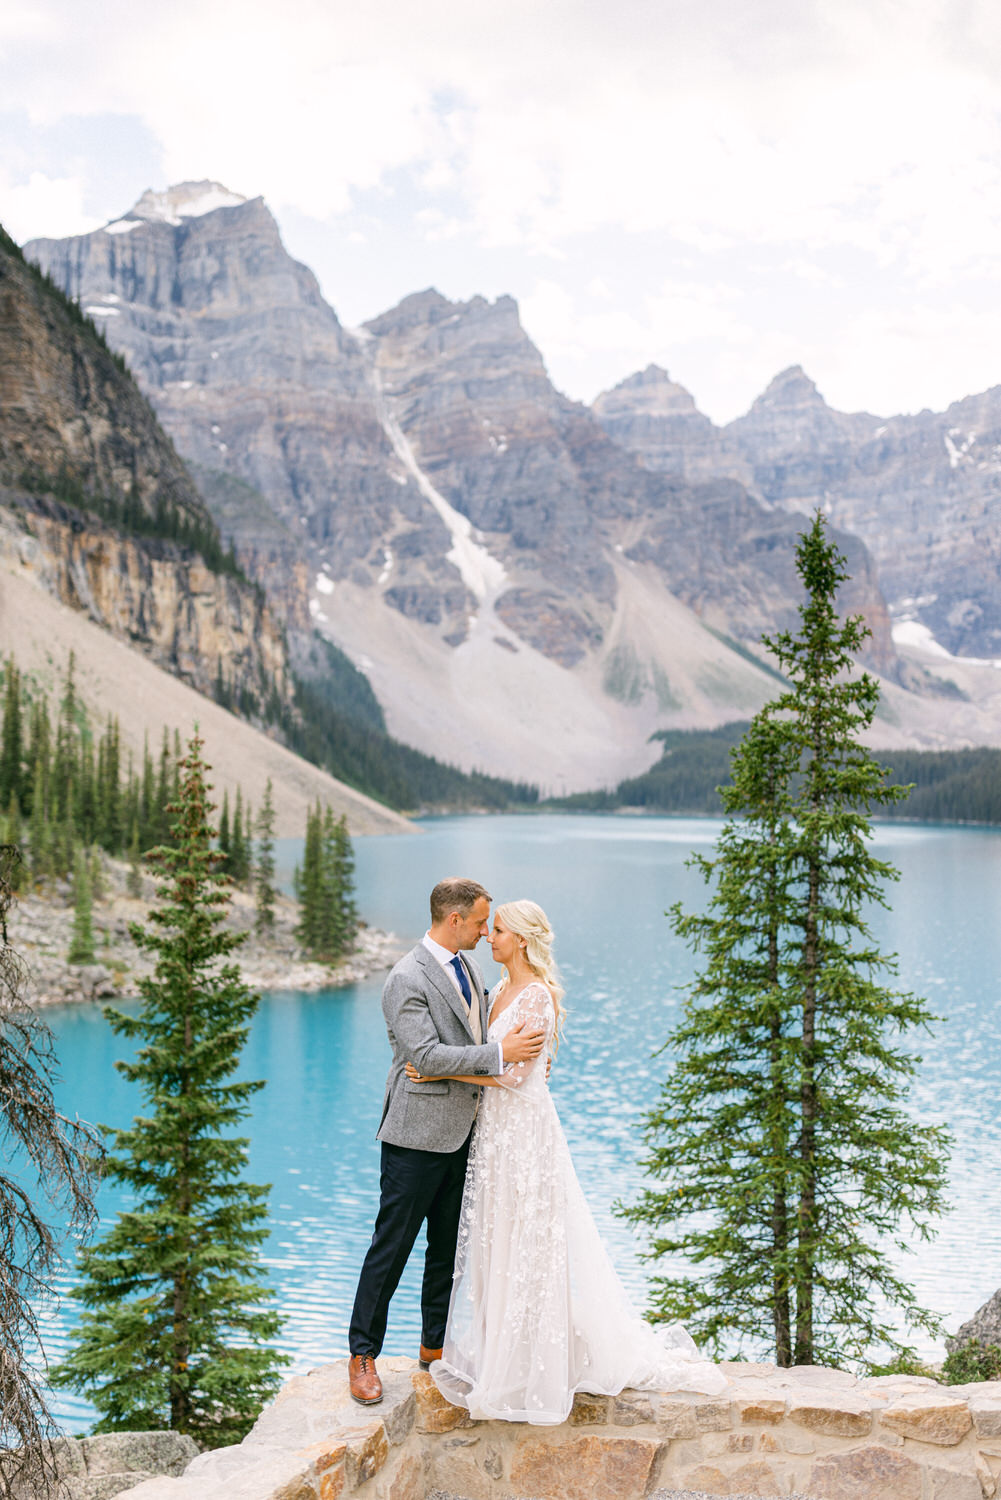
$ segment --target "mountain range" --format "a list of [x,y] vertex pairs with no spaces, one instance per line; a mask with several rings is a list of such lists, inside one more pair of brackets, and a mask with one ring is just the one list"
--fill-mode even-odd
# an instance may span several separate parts
[[1001,703],[978,659],[998,648],[997,458],[988,438],[994,392],[935,415],[886,419],[832,412],[801,370],[785,371],[739,421],[718,429],[664,371],[652,366],[585,407],[556,391],[510,297],[455,303],[429,289],[356,329],[344,328],[309,270],[288,256],[268,206],[204,181],[144,195],[125,216],[88,235],[29,243],[24,251],[95,322],[135,375],[243,567],[260,582],[283,625],[293,666],[309,658],[312,627],[320,628],[370,679],[390,730],[405,742],[462,766],[530,780],[557,792],[608,783],[651,764],[650,733],[659,728],[709,726],[752,712],[776,687],[759,638],[793,623],[798,592],[793,553],[803,511],[824,507],[853,576],[842,601],[872,628],[866,663],[884,678],[883,742],[941,744],[996,739]]

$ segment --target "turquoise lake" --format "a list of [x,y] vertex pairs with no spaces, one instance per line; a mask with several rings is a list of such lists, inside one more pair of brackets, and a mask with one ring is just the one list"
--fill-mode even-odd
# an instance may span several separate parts
[[[408,946],[426,930],[426,892],[444,874],[468,874],[483,881],[498,900],[530,895],[545,907],[555,927],[569,1014],[567,1036],[550,1081],[583,1186],[625,1281],[642,1304],[647,1273],[634,1232],[611,1212],[615,1199],[635,1197],[642,1184],[639,1114],[654,1101],[668,1063],[654,1054],[676,1020],[693,959],[672,933],[663,911],[679,898],[687,907],[702,904],[705,888],[684,863],[693,850],[709,851],[720,825],[712,820],[544,816],[450,817],[425,821],[414,836],[356,840],[359,906],[369,923],[395,931]],[[878,853],[898,865],[902,879],[890,889],[893,910],[874,914],[879,943],[899,956],[901,985],[926,996],[942,1021],[915,1045],[924,1058],[911,1104],[918,1119],[948,1122],[956,1137],[950,1172],[950,1208],[935,1239],[904,1259],[900,1268],[952,1330],[1001,1285],[1001,1041],[997,979],[1001,969],[1001,831],[883,824],[875,833]],[[282,1343],[301,1370],[342,1354],[357,1271],[368,1242],[377,1202],[379,1153],[375,1139],[389,1054],[379,1002],[382,975],[355,986],[319,993],[265,994],[245,1054],[244,1076],[267,1078],[246,1131],[252,1136],[251,1180],[271,1183],[271,1234],[265,1254],[286,1322]],[[65,1111],[113,1126],[128,1123],[139,1102],[112,1066],[124,1049],[95,1007],[49,1010],[64,1074],[58,1096]],[[385,1352],[417,1352],[420,1256],[416,1253],[392,1308]],[[64,1350],[76,1307],[66,1299],[44,1313],[49,1356]],[[87,1405],[60,1394],[54,1407],[70,1431],[88,1426]],[[123,1201],[117,1189],[104,1188],[99,1203],[102,1218],[112,1218]],[[278,849],[287,875],[298,849],[291,842]],[[477,953],[491,983],[496,973],[484,943]],[[60,1292],[72,1285],[72,1268],[60,1279]]]

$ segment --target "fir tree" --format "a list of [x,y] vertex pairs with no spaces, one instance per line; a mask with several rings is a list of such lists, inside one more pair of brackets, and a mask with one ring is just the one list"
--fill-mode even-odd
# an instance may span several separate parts
[[78,846],[76,851],[73,886],[74,900],[74,916],[68,962],[72,964],[89,964],[94,962],[95,955],[92,919],[92,876],[86,852],[82,846]]
[[319,805],[315,809],[309,808],[307,813],[302,866],[296,868],[294,880],[295,893],[299,904],[299,919],[295,930],[297,938],[306,952],[314,956],[319,951],[321,930],[320,917],[323,894],[322,827],[322,815]]
[[248,846],[249,824],[244,824],[244,812],[241,787],[237,786],[229,851],[229,872],[234,882],[241,886],[247,883],[250,873],[250,852]]
[[357,931],[357,913],[354,896],[354,864],[351,843],[344,817],[336,820],[329,806],[324,810],[318,805],[307,814],[303,864],[295,873],[295,890],[301,909],[295,933],[303,947],[313,958],[334,963],[350,946]]
[[129,860],[129,866],[126,878],[126,888],[129,895],[134,898],[139,898],[142,893],[142,882],[140,864],[140,852],[138,821],[133,818],[128,850]]
[[24,807],[24,754],[22,720],[20,674],[10,657],[5,665],[4,682],[2,735],[0,735],[0,806],[7,807],[13,797],[17,802],[20,809]]
[[268,777],[263,800],[257,821],[257,841],[255,867],[255,886],[256,928],[259,933],[272,930],[274,926],[274,911],[276,896],[275,879],[274,830],[274,812],[271,779]]
[[101,1415],[96,1431],[172,1427],[211,1447],[240,1440],[277,1384],[284,1357],[266,1345],[280,1330],[258,1254],[265,1230],[267,1188],[242,1182],[249,1142],[226,1133],[248,1116],[250,1099],[263,1083],[232,1080],[257,1002],[232,963],[222,963],[243,939],[225,929],[226,879],[217,871],[201,742],[195,735],[182,764],[181,794],[169,846],[155,850],[160,894],[148,927],[132,924],[134,941],[155,958],[155,973],[139,982],[143,1008],[135,1017],[110,1009],[106,1013],[115,1031],[140,1043],[135,1062],[115,1065],[142,1090],[148,1112],[115,1134],[107,1175],[128,1188],[135,1199],[98,1245],[81,1255],[82,1282],[74,1294],[85,1306],[73,1349],[51,1378],[91,1398]]
[[681,1253],[700,1273],[656,1279],[653,1318],[682,1319],[715,1350],[771,1347],[780,1366],[871,1359],[875,1346],[913,1357],[897,1333],[894,1306],[910,1328],[938,1326],[890,1264],[889,1249],[908,1249],[903,1222],[928,1239],[931,1219],[942,1210],[948,1132],[916,1121],[903,1107],[919,1060],[899,1039],[933,1020],[923,1000],[885,986],[896,962],[876,949],[865,913],[897,871],[871,853],[869,811],[902,797],[861,742],[878,702],[878,684],[853,663],[867,632],[859,618],[839,622],[835,596],[848,574],[819,514],[797,548],[797,566],[806,591],[799,633],[765,639],[790,687],[759,713],[732,758],[732,784],[721,790],[728,819],[712,857],[692,860],[712,889],[704,914],[671,913],[676,929],[703,958],[681,1022],[669,1041],[678,1058],[656,1108],[647,1115],[648,1169],[661,1183],[624,1212],[652,1230],[651,1258]]

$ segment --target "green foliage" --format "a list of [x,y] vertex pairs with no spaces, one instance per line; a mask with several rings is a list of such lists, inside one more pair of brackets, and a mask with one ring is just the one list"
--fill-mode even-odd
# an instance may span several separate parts
[[88,857],[82,846],[78,846],[76,852],[73,887],[74,899],[74,916],[68,962],[72,964],[92,964],[95,958],[94,937],[92,921],[92,885]]
[[132,1202],[98,1244],[80,1254],[82,1280],[73,1295],[85,1306],[69,1355],[50,1375],[54,1383],[87,1395],[101,1413],[96,1432],[174,1428],[210,1447],[239,1441],[277,1385],[285,1358],[267,1344],[280,1332],[258,1252],[266,1237],[267,1187],[243,1182],[249,1142],[229,1133],[245,1119],[260,1081],[232,1081],[258,1000],[228,958],[244,938],[225,929],[226,878],[218,871],[205,766],[196,734],[183,761],[171,843],[147,856],[158,871],[158,900],[145,927],[133,923],[132,938],[156,960],[153,975],[138,981],[143,1005],[136,1017],[109,1008],[105,1013],[115,1032],[140,1044],[134,1062],[115,1065],[140,1088],[146,1109],[127,1129],[113,1132],[107,1175],[128,1189]]
[[538,788],[474,772],[468,774],[404,745],[337,708],[317,682],[296,679],[294,712],[283,709],[280,724],[285,742],[300,755],[354,787],[399,810],[482,808],[493,810],[532,806],[538,803]]
[[865,631],[860,618],[839,623],[834,600],[846,573],[819,514],[796,552],[805,593],[799,633],[766,641],[790,686],[755,717],[732,757],[732,780],[722,793],[727,818],[712,858],[692,857],[712,893],[702,914],[670,913],[675,929],[701,957],[701,967],[669,1045],[677,1058],[656,1107],[646,1116],[647,1169],[659,1183],[623,1212],[651,1231],[650,1257],[680,1256],[697,1271],[655,1280],[654,1319],[682,1319],[714,1349],[771,1344],[778,1364],[861,1361],[876,1344],[913,1358],[896,1334],[891,1308],[899,1307],[909,1327],[938,1328],[890,1264],[890,1251],[910,1248],[903,1220],[923,1239],[942,1204],[948,1132],[913,1120],[904,1105],[919,1060],[899,1040],[932,1020],[924,1001],[883,984],[896,965],[876,948],[865,914],[897,872],[871,853],[869,813],[902,797],[861,742],[879,700],[877,683],[852,667]]
[[357,932],[358,920],[354,894],[354,858],[345,818],[335,819],[329,806],[323,810],[319,804],[307,814],[302,866],[295,871],[295,891],[301,907],[295,934],[310,957],[326,962],[336,962],[351,946]]
[[272,782],[269,776],[266,785],[264,797],[258,816],[256,828],[257,840],[254,867],[255,907],[255,923],[258,934],[274,928],[274,911],[276,896],[274,842],[274,812],[272,792]]
[[[124,767],[119,722],[109,717],[96,738],[75,687],[75,663],[71,653],[62,685],[56,724],[52,723],[48,700],[43,694],[28,697],[26,682],[10,658],[5,665],[0,727],[0,782],[5,791],[8,837],[26,827],[31,878],[37,883],[72,875],[78,845],[131,859],[130,892],[139,894],[139,851],[170,841],[170,803],[176,800],[181,753],[179,737],[165,731],[155,760],[147,743],[138,772],[130,758]],[[246,880],[250,864],[242,812],[237,855]],[[224,800],[225,832],[220,828],[220,840],[229,855],[228,811]]]
[[134,485],[127,493],[111,496],[94,492],[76,471],[64,463],[54,475],[35,465],[24,465],[16,477],[21,490],[35,496],[49,496],[63,504],[95,516],[122,534],[171,542],[185,550],[199,554],[211,572],[232,576],[249,584],[232,548],[224,549],[217,530],[209,519],[188,511],[158,495],[150,509]]
[[971,1339],[948,1354],[943,1364],[942,1377],[949,1384],[963,1384],[991,1380],[1001,1380],[1001,1349],[996,1345],[985,1345],[976,1339]]
[[[662,757],[647,772],[619,783],[615,789],[581,793],[548,804],[574,811],[604,811],[624,807],[642,808],[652,812],[718,815],[723,809],[722,789],[729,778],[729,755],[746,731],[747,722],[735,721],[714,730],[659,731],[651,738],[662,741]],[[940,751],[890,750],[879,753],[885,765],[888,784],[911,788],[907,801],[890,803],[880,808],[879,818],[1001,824],[1001,750],[989,747]]]

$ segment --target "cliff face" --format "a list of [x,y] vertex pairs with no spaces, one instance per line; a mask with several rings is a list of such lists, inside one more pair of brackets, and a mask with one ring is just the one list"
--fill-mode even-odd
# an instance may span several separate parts
[[196,550],[170,539],[172,533],[214,542],[215,529],[192,479],[138,387],[94,331],[8,244],[0,244],[0,545],[10,566],[34,576],[48,590],[211,696],[220,672],[229,686],[251,692],[258,701],[273,691],[286,700],[289,694],[284,638],[258,592],[232,575],[211,571]]
[[879,585],[896,619],[920,621],[953,654],[980,657],[1001,653],[1001,387],[956,403],[945,412],[883,418],[865,413],[845,414],[829,407],[809,377],[797,365],[778,375],[745,415],[721,429],[688,413],[682,421],[661,390],[659,400],[651,400],[650,372],[635,376],[597,400],[594,409],[602,425],[649,467],[687,473],[698,472],[737,478],[766,503],[796,512],[810,512],[820,506],[836,525],[862,539],[875,562]]
[[155,662],[212,698],[220,673],[228,685],[248,690],[261,700],[274,688],[283,700],[289,693],[285,641],[260,595],[231,576],[211,572],[201,560],[162,540],[127,536],[53,500],[0,488],[0,548],[8,567],[34,578],[46,591],[139,648]]

